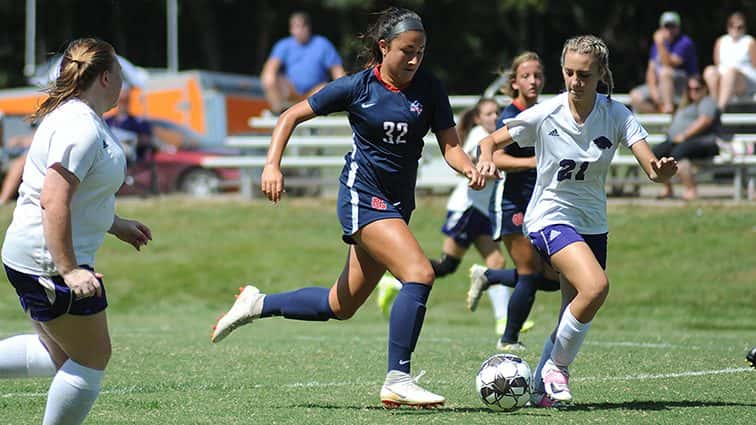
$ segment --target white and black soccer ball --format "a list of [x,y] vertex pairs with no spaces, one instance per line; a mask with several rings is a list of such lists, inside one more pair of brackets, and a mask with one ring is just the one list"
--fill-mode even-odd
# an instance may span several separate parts
[[493,410],[498,411],[510,412],[521,408],[529,401],[531,392],[531,370],[528,364],[521,358],[512,354],[496,354],[483,362],[476,376],[476,389],[484,404]]

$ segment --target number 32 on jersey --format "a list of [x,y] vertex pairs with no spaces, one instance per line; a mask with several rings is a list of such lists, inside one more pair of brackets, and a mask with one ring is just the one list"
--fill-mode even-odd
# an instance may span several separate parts
[[404,137],[408,131],[408,122],[401,122],[383,121],[383,128],[385,133],[385,137],[383,137],[382,141],[389,144],[402,144],[406,143],[406,139]]

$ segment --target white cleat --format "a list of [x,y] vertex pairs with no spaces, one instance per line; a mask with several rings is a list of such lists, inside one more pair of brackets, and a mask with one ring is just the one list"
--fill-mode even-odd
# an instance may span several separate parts
[[467,308],[471,311],[476,311],[478,304],[483,292],[490,286],[485,275],[487,268],[478,264],[474,264],[469,268],[470,284],[467,295]]
[[401,406],[408,406],[418,408],[433,408],[443,406],[445,399],[444,397],[424,389],[416,383],[424,373],[424,371],[414,378],[410,374],[395,370],[390,370],[387,375],[383,386],[380,393],[381,401],[386,408],[397,408]]
[[236,300],[229,311],[220,317],[213,329],[211,340],[214,343],[218,343],[231,333],[235,329],[240,326],[247,324],[260,317],[262,311],[264,295],[254,286],[249,285],[240,289],[240,293],[236,296]]
[[547,396],[554,401],[564,403],[571,403],[573,399],[570,389],[568,385],[569,379],[569,374],[566,367],[558,367],[550,360],[544,364],[541,374]]

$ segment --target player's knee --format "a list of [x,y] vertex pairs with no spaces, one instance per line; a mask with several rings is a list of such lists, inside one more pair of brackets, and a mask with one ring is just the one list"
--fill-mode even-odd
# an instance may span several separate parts
[[93,345],[88,348],[86,354],[81,354],[71,355],[70,358],[83,366],[94,369],[103,370],[107,367],[112,354],[112,347],[109,340],[93,344]]
[[351,319],[354,316],[358,309],[356,308],[350,308],[348,309],[340,308],[338,309],[333,311],[334,315],[334,319],[342,321]]
[[440,261],[431,261],[431,267],[435,277],[442,277],[447,275],[452,274],[456,271],[459,265],[461,260],[457,258],[444,254]]
[[404,282],[414,282],[423,284],[432,285],[437,275],[435,273],[433,268],[430,262],[426,262],[423,264],[419,264],[411,268],[401,279]]
[[583,292],[588,299],[590,304],[596,307],[600,307],[605,302],[607,295],[608,297],[609,285],[608,281],[605,276],[595,279],[591,284],[587,286]]

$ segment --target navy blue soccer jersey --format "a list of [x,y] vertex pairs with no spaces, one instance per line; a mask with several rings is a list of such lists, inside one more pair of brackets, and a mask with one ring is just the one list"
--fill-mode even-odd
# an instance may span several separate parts
[[390,203],[400,203],[410,211],[414,208],[414,193],[418,164],[423,148],[423,139],[429,129],[435,132],[454,127],[455,123],[446,91],[434,76],[420,68],[407,88],[396,89],[381,79],[379,69],[375,67],[335,80],[307,99],[316,115],[323,115],[346,110],[353,133],[354,144],[352,152],[346,155],[346,165],[341,177],[341,183],[365,191],[378,191],[377,195],[384,195]]
[[[535,168],[523,171],[515,172],[507,172],[503,192],[504,197],[512,200],[521,199],[526,203],[530,200],[537,176]],[[496,123],[497,129],[503,127],[505,121],[518,115],[526,107],[513,102],[505,108],[497,119]],[[504,148],[505,152],[514,157],[531,157],[535,155],[535,149],[532,147],[520,147],[517,143],[513,142]]]

